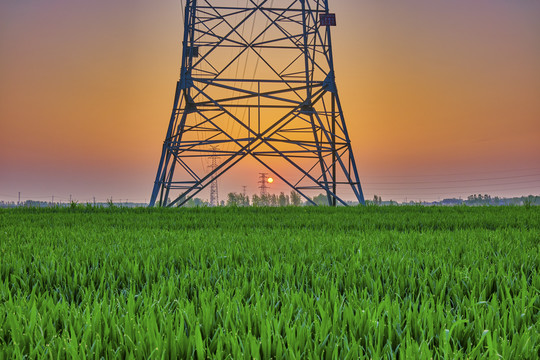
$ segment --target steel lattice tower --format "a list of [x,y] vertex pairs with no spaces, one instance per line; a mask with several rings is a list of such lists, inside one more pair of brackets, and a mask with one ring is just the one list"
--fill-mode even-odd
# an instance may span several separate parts
[[[188,0],[185,6],[183,48],[180,79],[177,83],[172,114],[164,143],[151,199],[150,205],[181,206],[246,157],[251,157],[314,205],[307,193],[316,190],[325,192],[330,205],[347,204],[337,190],[344,188],[364,205],[364,198],[335,81],[331,34],[330,29],[335,23],[335,16],[329,12],[328,0],[246,0],[246,6],[237,5],[245,1],[221,0]],[[201,159],[206,159],[211,154],[220,158],[219,164],[209,170],[200,166]]]

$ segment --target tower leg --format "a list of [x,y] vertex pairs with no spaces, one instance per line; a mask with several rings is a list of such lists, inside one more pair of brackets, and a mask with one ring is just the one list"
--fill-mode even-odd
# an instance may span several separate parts
[[176,120],[176,110],[178,108],[180,97],[182,91],[180,88],[180,82],[177,82],[176,86],[175,95],[174,99],[172,112],[167,132],[166,138],[163,145],[162,152],[160,160],[152,193],[150,200],[149,206],[151,207],[155,206],[155,203],[161,188],[166,176],[166,171],[168,163],[170,159],[170,155],[168,143],[172,135],[174,124]]
[[[338,95],[336,95],[336,103],[338,107],[339,112],[341,115],[341,125],[346,141],[348,145],[349,159],[353,173],[354,177],[351,186],[356,195],[357,199],[361,205],[365,205],[365,201],[360,181],[355,159],[350,142],[350,140],[346,124],[343,116],[343,112],[340,100]],[[351,178],[351,174],[349,174],[349,178]]]
[[[337,194],[337,184],[336,161],[336,137],[335,133],[336,129],[335,127],[336,123],[335,104],[335,95],[336,94],[332,93],[332,102],[331,106],[332,118],[332,177],[333,183],[332,183],[334,195],[338,195]],[[331,206],[337,206],[337,201],[336,196],[332,196]]]
[[[331,205],[333,200],[331,199],[335,197],[330,193],[329,189],[329,185],[325,163],[322,153],[321,148],[321,142],[319,140],[313,114],[310,114],[310,121],[312,126],[315,144],[317,151],[317,155],[319,159],[319,165],[321,169],[321,175],[323,184],[324,184],[323,188],[326,193],[328,204]],[[322,180],[317,179],[320,181]]]

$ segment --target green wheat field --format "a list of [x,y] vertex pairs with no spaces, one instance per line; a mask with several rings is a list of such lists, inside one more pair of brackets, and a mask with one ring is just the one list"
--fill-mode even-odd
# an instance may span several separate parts
[[540,355],[540,207],[432,207],[408,206],[331,208],[325,207],[148,209],[74,207],[70,208],[0,210],[0,358],[85,359],[141,358],[162,359],[197,358],[228,359],[538,359]]

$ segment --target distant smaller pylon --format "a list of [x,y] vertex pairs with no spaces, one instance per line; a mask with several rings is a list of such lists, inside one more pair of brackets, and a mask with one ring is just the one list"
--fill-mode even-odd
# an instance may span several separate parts
[[259,183],[260,194],[261,198],[263,196],[268,195],[268,173],[259,173],[259,179],[258,183]]
[[[210,185],[210,206],[219,206],[219,205],[218,182],[216,178],[213,178],[213,180]],[[211,146],[213,153],[209,158],[211,162],[210,167],[209,165],[210,172],[213,172],[218,166],[217,153],[220,147],[216,146]]]

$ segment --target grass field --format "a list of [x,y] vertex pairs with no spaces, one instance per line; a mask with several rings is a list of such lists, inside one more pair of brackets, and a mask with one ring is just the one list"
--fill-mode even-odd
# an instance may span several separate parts
[[127,358],[274,358],[278,359],[333,358],[389,358],[412,359],[449,358],[536,359],[540,357],[540,207],[371,207],[360,208],[282,208],[96,209],[81,207],[70,209],[16,209],[0,211],[0,358]]

